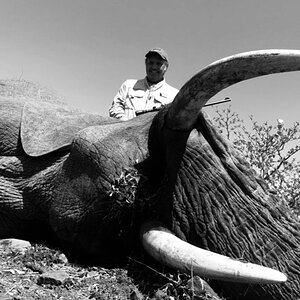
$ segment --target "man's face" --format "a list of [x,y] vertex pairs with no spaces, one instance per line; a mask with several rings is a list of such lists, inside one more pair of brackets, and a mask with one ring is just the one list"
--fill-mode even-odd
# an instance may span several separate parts
[[153,54],[148,57],[145,62],[146,68],[146,73],[148,81],[152,83],[157,83],[163,80],[168,67],[168,63],[164,60],[157,54]]

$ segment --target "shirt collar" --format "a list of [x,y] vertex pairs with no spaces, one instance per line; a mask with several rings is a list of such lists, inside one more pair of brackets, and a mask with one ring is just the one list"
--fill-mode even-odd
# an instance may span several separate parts
[[151,86],[148,84],[147,77],[144,78],[145,85],[149,88],[151,87],[151,89],[155,90],[161,87],[165,84],[165,79],[164,79],[156,84],[152,84]]

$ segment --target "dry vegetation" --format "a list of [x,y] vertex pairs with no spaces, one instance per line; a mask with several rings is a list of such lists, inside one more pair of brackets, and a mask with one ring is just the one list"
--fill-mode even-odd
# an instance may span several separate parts
[[2,251],[0,257],[0,299],[63,299],[67,300],[72,299],[129,299],[130,295],[136,290],[135,286],[127,275],[125,270],[119,269],[109,270],[98,267],[84,267],[68,263],[63,254],[56,250],[51,249],[43,245],[36,245],[23,253],[17,252],[12,250]]
[[127,299],[146,300],[154,299],[177,300],[206,300],[211,299],[220,300],[208,286],[201,278],[195,276],[192,281],[189,276],[181,274],[174,274],[158,272],[145,265],[129,259],[129,265],[125,268],[106,269],[98,266],[85,266],[78,264],[68,262],[66,256],[58,250],[41,244],[36,244],[24,252],[20,252],[9,248],[1,251],[0,256],[0,300],[16,299],[15,300],[27,299],[52,300],[50,299],[72,300],[78,299],[83,300],[87,299],[102,300],[123,300]]

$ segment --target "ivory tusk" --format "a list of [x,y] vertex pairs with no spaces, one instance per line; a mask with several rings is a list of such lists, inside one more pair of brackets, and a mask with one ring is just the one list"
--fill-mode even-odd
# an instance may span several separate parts
[[300,50],[278,50],[264,50],[248,52],[243,53],[228,57],[215,62],[209,65],[189,80],[180,90],[168,110],[167,123],[168,128],[175,130],[192,130],[196,122],[198,114],[201,109],[209,99],[222,90],[236,83],[249,79],[265,75],[283,72],[297,71],[300,70]]
[[284,283],[287,279],[286,275],[276,270],[255,264],[242,262],[213,252],[196,247],[178,238],[167,229],[153,222],[146,222],[141,229],[141,238],[143,246],[148,254],[161,263],[170,267],[186,273],[192,273],[199,276],[226,281],[250,283]]

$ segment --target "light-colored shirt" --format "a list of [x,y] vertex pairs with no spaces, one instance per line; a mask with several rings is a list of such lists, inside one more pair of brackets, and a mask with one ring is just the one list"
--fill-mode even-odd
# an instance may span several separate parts
[[167,84],[165,80],[153,85],[149,85],[146,78],[138,80],[134,79],[126,80],[121,86],[113,101],[111,106],[109,110],[109,116],[116,118],[120,118],[123,120],[127,120],[135,117],[137,112],[144,111],[149,111],[157,109],[167,104],[172,102],[178,92],[177,89]]

